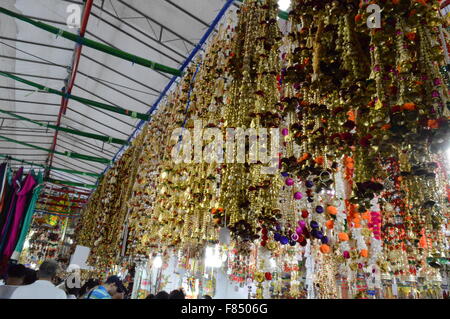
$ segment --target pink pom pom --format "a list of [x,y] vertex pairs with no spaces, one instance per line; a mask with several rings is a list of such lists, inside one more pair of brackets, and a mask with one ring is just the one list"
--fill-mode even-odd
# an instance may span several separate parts
[[303,196],[301,192],[297,192],[294,194],[294,198],[297,200],[299,200],[303,198]]
[[292,186],[294,184],[294,180],[292,178],[288,178],[285,180],[285,184],[288,186]]

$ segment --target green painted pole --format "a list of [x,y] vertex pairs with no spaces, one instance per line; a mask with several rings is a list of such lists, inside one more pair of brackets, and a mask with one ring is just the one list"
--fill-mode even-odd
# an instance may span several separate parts
[[63,212],[48,210],[35,209],[35,212],[47,214],[54,215],[62,217],[78,217],[81,215],[79,214],[78,214],[70,212]]
[[[89,176],[97,178],[101,176],[101,174],[86,172],[79,171],[75,170],[65,169],[61,168],[51,167],[52,170],[54,170],[78,175]],[[44,168],[44,169],[49,167],[48,166],[27,161],[15,158],[5,154],[0,154],[0,157],[18,162],[29,165]]]
[[13,12],[2,7],[0,7],[0,12],[33,25],[43,30],[57,35],[80,44],[94,49],[117,57],[128,61],[137,64],[159,71],[177,76],[181,76],[183,74],[178,70],[152,61],[126,52],[103,44],[99,42],[80,36],[77,34],[71,33],[39,21],[28,18],[23,15]]
[[42,127],[46,127],[52,129],[66,132],[72,134],[86,137],[98,140],[105,142],[124,145],[129,145],[130,143],[128,141],[107,136],[90,133],[76,130],[63,127],[59,127],[55,125],[44,123],[27,118],[8,111],[2,110],[0,108],[0,112],[11,116],[21,120],[27,121],[33,123]]
[[120,114],[135,118],[138,118],[147,121],[149,120],[150,116],[146,114],[132,111],[106,104],[100,102],[94,101],[73,95],[64,93],[60,91],[50,88],[46,87],[42,85],[25,79],[14,75],[8,72],[0,71],[0,75],[4,76],[36,88],[44,92],[54,94],[83,103],[90,106],[106,110]]
[[49,182],[55,184],[62,185],[75,186],[79,187],[95,189],[96,187],[96,185],[80,183],[68,181],[57,180],[50,178],[48,178],[44,180],[47,182]]
[[55,154],[72,158],[101,163],[106,164],[110,164],[111,160],[103,158],[98,157],[94,157],[82,154],[70,152],[62,152],[54,151],[50,149],[48,149],[35,145],[20,141],[12,139],[8,137],[0,135],[0,139],[2,139],[7,141],[25,146],[36,149],[41,150],[46,152],[50,152]]

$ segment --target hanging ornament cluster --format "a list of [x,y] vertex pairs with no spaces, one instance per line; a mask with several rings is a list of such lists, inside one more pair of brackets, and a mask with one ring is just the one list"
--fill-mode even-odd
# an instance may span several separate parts
[[[428,287],[436,289],[431,295],[438,296],[440,278],[448,262],[448,177],[444,154],[450,135],[448,124],[448,38],[438,14],[438,1],[293,0],[285,34],[280,33],[276,0],[248,0],[238,9],[236,22],[230,16],[208,45],[203,56],[195,60],[127,152],[103,178],[83,214],[79,242],[92,248],[92,263],[108,267],[121,255],[136,259],[144,259],[153,254],[170,251],[179,254],[181,266],[193,272],[202,271],[203,249],[208,245],[226,242],[228,277],[240,285],[255,284],[257,298],[275,297],[316,298],[429,297]],[[381,7],[380,27],[371,27],[368,5]],[[231,243],[221,238],[225,230],[230,232]],[[288,274],[289,289],[283,289],[285,275]],[[413,290],[396,289],[398,283]],[[245,141],[236,148],[232,141]]]

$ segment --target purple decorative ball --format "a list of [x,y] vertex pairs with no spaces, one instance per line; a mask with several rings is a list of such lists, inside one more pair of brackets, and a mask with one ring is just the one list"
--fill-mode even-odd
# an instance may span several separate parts
[[303,228],[301,227],[297,227],[296,229],[296,233],[299,235],[301,235],[303,232]]
[[320,214],[324,212],[324,208],[321,206],[317,206],[316,208],[316,212]]
[[321,239],[323,237],[323,233],[320,231],[316,229],[314,229],[311,231],[311,235],[316,238],[319,239]]
[[281,133],[283,136],[287,136],[289,133],[288,129],[287,128],[283,128],[281,131]]
[[350,253],[348,251],[344,251],[343,254],[344,258],[349,259],[350,257]]
[[285,245],[289,243],[289,239],[285,236],[281,236],[280,243],[284,245]]
[[281,237],[282,236],[278,233],[275,233],[274,236],[274,240],[276,241],[280,241]]
[[313,228],[319,228],[319,226],[317,222],[315,221],[311,221],[310,225],[312,229]]
[[303,196],[301,192],[297,192],[294,194],[294,198],[297,200],[299,200],[303,198]]
[[294,184],[294,180],[292,178],[288,178],[285,180],[285,184],[288,186],[292,186]]
[[306,227],[306,222],[303,220],[302,220],[298,222],[298,225],[303,229],[307,228]]
[[308,188],[310,188],[314,186],[314,183],[311,181],[306,181],[305,186]]
[[329,240],[327,236],[323,236],[321,239],[321,242],[324,244],[328,244]]

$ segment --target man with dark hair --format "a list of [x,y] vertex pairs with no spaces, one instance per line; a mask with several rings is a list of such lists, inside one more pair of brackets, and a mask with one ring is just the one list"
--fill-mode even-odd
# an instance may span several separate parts
[[169,299],[169,294],[165,291],[161,291],[157,293],[154,299]]
[[88,294],[87,299],[110,299],[118,293],[121,294],[123,291],[123,284],[120,278],[119,277],[114,275],[107,278],[106,282],[102,285],[99,286]]
[[170,299],[185,299],[185,295],[183,291],[180,289],[176,289],[178,290],[174,290],[170,293],[169,298]]
[[26,268],[26,273],[25,278],[23,284],[24,285],[29,285],[33,283],[37,280],[37,272],[35,270],[28,268]]
[[80,294],[80,299],[87,299],[87,295],[94,289],[98,286],[100,285],[100,284],[99,280],[90,278],[87,282],[83,283],[85,284],[81,287]]
[[49,260],[43,262],[40,267],[37,275],[39,279],[32,284],[24,286],[19,287],[15,290],[11,296],[11,299],[67,299],[66,293],[61,289],[57,288],[52,282],[56,275],[58,269],[58,265],[55,261]]
[[23,285],[24,280],[26,275],[26,267],[21,264],[11,264],[9,266],[6,281],[6,285],[0,286],[0,299],[9,299],[14,291],[20,286]]
[[112,294],[112,299],[126,299],[127,291],[127,290],[122,282],[118,285],[118,287],[116,292],[113,296]]

